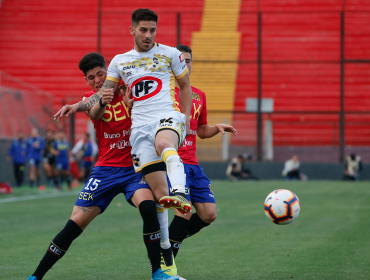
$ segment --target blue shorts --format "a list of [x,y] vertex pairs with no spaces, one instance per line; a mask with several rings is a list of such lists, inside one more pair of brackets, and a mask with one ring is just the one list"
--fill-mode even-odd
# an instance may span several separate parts
[[122,192],[125,195],[126,199],[131,205],[135,207],[131,201],[131,198],[135,191],[142,188],[151,189],[147,183],[143,178],[143,174],[139,173],[135,173],[134,167],[115,167],[97,166],[93,168],[92,172],[86,181],[84,187],[80,193],[76,202],[75,205],[84,207],[99,206],[102,214],[109,205],[115,196]]
[[83,160],[82,163],[82,168],[89,169],[92,167],[92,162],[91,161],[87,161]]
[[210,181],[203,171],[203,169],[198,165],[184,164],[184,167],[186,175],[186,191],[187,199],[193,203],[216,203],[213,190]]
[[65,161],[61,162],[56,162],[56,169],[58,170],[62,170],[69,171],[69,163],[68,161]]
[[39,167],[40,161],[40,159],[30,158],[29,161],[30,166],[32,166]]

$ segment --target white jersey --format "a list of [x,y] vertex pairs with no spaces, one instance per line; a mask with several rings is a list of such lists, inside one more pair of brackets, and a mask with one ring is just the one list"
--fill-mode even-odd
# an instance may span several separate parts
[[133,97],[135,101],[133,107],[131,116],[132,122],[132,127],[138,127],[149,123],[172,111],[181,111],[176,104],[175,93],[175,79],[180,79],[188,72],[184,56],[180,51],[175,48],[155,43],[154,47],[150,50],[146,52],[138,52],[134,49],[126,53],[115,56],[109,65],[106,79],[119,83],[122,78],[126,85],[131,87]]

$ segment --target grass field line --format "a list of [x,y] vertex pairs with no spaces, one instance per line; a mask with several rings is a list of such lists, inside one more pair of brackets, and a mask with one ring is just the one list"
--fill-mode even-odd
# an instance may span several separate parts
[[5,203],[22,201],[26,201],[33,200],[49,198],[55,197],[74,196],[78,194],[80,192],[78,191],[74,191],[72,192],[66,192],[60,193],[60,192],[45,194],[31,195],[16,197],[12,197],[8,198],[0,199],[0,204]]

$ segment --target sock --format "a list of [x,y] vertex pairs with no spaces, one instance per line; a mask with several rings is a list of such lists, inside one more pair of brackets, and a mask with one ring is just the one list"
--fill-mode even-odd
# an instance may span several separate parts
[[210,224],[205,222],[199,217],[197,213],[196,213],[192,215],[188,224],[185,230],[186,236],[185,234],[185,238],[186,238],[190,237],[198,232],[203,228],[210,225]]
[[183,162],[182,161],[179,156],[176,150],[172,148],[167,148],[165,149],[164,149],[161,155],[162,160],[166,163],[167,169],[167,175],[170,181],[172,187],[171,191],[176,190],[176,191],[181,193],[185,193],[185,188],[186,182]]
[[156,272],[160,267],[161,260],[160,245],[160,227],[157,216],[156,205],[154,201],[149,200],[145,200],[140,203],[138,207],[143,220],[143,238],[147,249],[148,255],[149,260],[151,265],[152,273]]
[[182,217],[176,216],[174,216],[169,228],[169,235],[172,251],[175,258],[181,246],[182,242],[186,235],[185,230],[189,223],[189,220],[186,219]]
[[169,239],[168,219],[168,211],[162,206],[158,204],[156,204],[157,213],[157,217],[160,225],[161,235],[161,239],[160,244],[162,249],[169,249],[171,246]]
[[34,180],[30,180],[30,187],[34,187],[35,181]]
[[58,187],[59,185],[59,176],[55,176],[53,177],[54,187]]
[[72,220],[69,220],[63,230],[56,235],[49,247],[47,251],[36,270],[33,274],[38,280],[42,279],[48,270],[50,270],[53,265],[60,259],[61,259],[66,252],[73,241],[75,239],[83,232],[81,228]]
[[54,186],[53,185],[53,178],[51,177],[47,177],[47,183],[48,187]]

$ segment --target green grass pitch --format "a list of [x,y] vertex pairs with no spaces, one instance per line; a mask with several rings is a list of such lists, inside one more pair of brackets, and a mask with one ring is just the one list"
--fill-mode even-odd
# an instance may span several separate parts
[[[185,240],[176,260],[179,274],[189,280],[267,279],[370,279],[370,182],[351,183],[318,181],[304,182],[268,181],[252,182],[242,182],[214,181],[213,186],[216,196],[218,211],[218,217],[214,223],[189,239]],[[126,203],[123,195],[116,197],[105,213],[99,216],[71,246],[68,252],[49,272],[44,279],[127,279],[137,280],[150,279],[150,268],[142,238],[142,221],[138,211]],[[38,191],[25,188],[17,191],[12,195],[1,195],[0,199],[0,279],[25,279],[24,274],[32,274],[53,238],[64,226],[68,219],[77,196],[76,191],[70,195],[66,190],[60,193],[66,196],[5,203],[1,203],[6,197],[23,197],[32,194],[39,196]],[[281,226],[271,223],[265,216],[263,205],[264,200],[271,191],[279,188],[291,189],[299,198],[301,203],[301,214],[293,224]],[[52,193],[52,189],[45,192]]]

